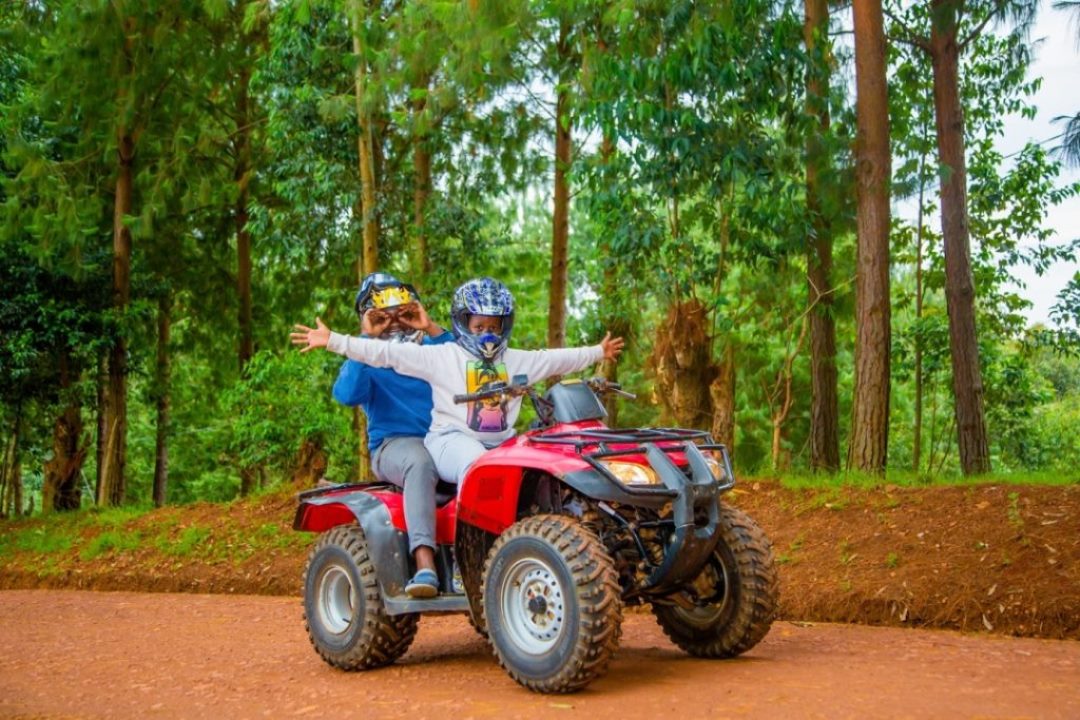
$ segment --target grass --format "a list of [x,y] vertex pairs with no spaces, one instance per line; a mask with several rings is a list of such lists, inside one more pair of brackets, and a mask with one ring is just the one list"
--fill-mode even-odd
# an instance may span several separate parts
[[158,536],[154,543],[158,550],[164,554],[175,557],[189,557],[202,550],[206,542],[211,537],[211,532],[209,528],[193,525],[183,529],[175,539],[165,536]]
[[15,552],[22,552],[38,554],[50,554],[67,551],[73,542],[69,536],[56,532],[52,532],[46,527],[34,527],[20,533],[14,533],[0,540],[0,557]]
[[802,547],[805,542],[805,533],[800,533],[790,544],[786,552],[780,553],[775,560],[779,564],[794,564],[798,562],[796,554]]
[[[37,569],[38,573],[47,575],[73,562],[92,560],[113,554],[123,554],[145,549],[163,556],[162,561],[171,564],[191,560],[240,564],[253,557],[307,548],[312,540],[308,534],[295,532],[281,523],[269,522],[250,527],[223,519],[183,524],[178,506],[162,510],[136,506],[117,508],[89,508],[70,513],[57,513],[3,523],[0,527],[0,561]],[[245,504],[236,504],[235,512],[245,513]]]
[[857,553],[853,552],[854,548],[853,544],[848,539],[844,539],[838,543],[839,561],[841,565],[848,565],[857,557]]
[[854,487],[864,489],[888,486],[911,487],[940,486],[960,486],[981,484],[1034,485],[1052,485],[1056,486],[1080,484],[1080,475],[1075,472],[1035,471],[998,472],[969,477],[958,473],[942,473],[933,475],[919,474],[909,470],[889,470],[883,475],[879,475],[857,472],[843,472],[831,474],[794,471],[775,476],[784,488],[814,490]]
[[119,530],[106,530],[91,539],[79,553],[80,558],[85,561],[90,560],[109,552],[116,552],[120,553],[129,552],[139,549],[142,545],[142,533]]

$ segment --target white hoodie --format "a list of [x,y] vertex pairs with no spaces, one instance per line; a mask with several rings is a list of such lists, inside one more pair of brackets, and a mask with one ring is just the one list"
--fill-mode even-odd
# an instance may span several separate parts
[[452,429],[463,432],[490,447],[514,435],[514,424],[519,414],[522,399],[518,397],[497,403],[490,401],[457,404],[452,400],[455,394],[474,393],[493,381],[509,382],[515,375],[526,375],[529,383],[581,370],[603,359],[604,351],[601,345],[577,348],[530,351],[508,349],[491,365],[486,365],[455,343],[424,345],[408,343],[395,343],[343,335],[332,332],[327,345],[328,350],[374,367],[389,367],[400,373],[427,381],[432,387],[433,406],[431,432],[437,433]]

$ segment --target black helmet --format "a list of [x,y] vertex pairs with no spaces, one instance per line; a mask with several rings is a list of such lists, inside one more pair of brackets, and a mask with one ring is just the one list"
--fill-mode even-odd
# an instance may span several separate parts
[[[489,362],[495,360],[506,348],[511,334],[514,318],[514,303],[512,294],[503,283],[488,277],[484,277],[468,281],[460,286],[454,293],[451,308],[451,318],[454,335],[459,345],[476,357]],[[472,315],[502,317],[502,327],[500,334],[488,333],[476,335],[469,332],[469,320]]]
[[[412,303],[420,303],[420,297],[413,286],[402,282],[390,274],[379,272],[369,273],[363,280],[355,301],[355,309],[361,320],[366,312],[373,309],[384,310]],[[409,332],[401,331],[391,332],[387,339],[399,341],[419,341],[422,332],[410,330]]]

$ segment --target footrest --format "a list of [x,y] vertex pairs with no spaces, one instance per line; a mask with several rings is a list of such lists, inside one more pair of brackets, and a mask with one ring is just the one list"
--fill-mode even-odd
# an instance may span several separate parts
[[384,598],[384,605],[388,614],[393,615],[422,612],[444,612],[453,613],[470,611],[468,599],[465,594],[445,594],[429,599],[415,599],[403,594],[397,596]]

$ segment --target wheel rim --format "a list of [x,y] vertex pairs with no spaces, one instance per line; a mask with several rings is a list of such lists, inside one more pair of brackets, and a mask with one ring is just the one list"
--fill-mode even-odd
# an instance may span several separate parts
[[335,565],[327,568],[320,576],[317,594],[317,612],[324,627],[333,634],[342,634],[351,627],[354,614],[356,595],[351,576],[344,568]]
[[552,568],[538,559],[529,558],[518,561],[511,566],[503,577],[500,589],[502,618],[509,635],[517,647],[524,652],[533,655],[543,654],[557,643],[564,627],[565,599],[563,588]]
[[[676,605],[673,609],[688,623],[702,627],[709,627],[726,613],[730,604],[732,591],[731,574],[725,562],[714,556],[714,560],[710,562],[694,582],[698,595],[692,608]],[[706,586],[711,591],[703,595],[700,591]]]

